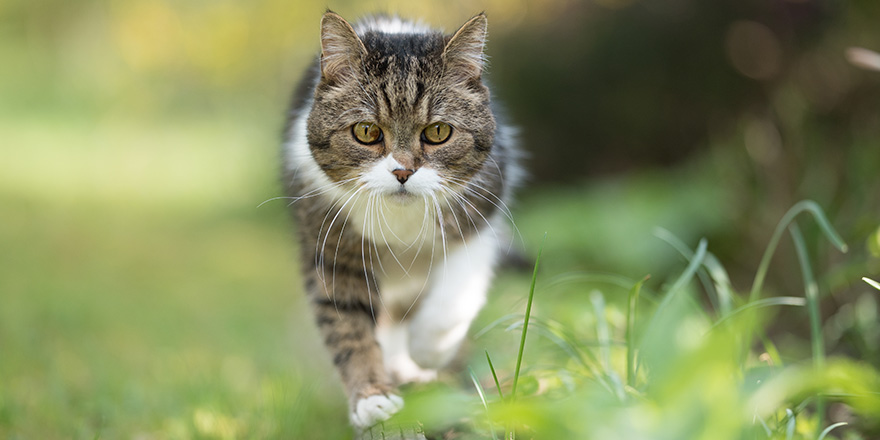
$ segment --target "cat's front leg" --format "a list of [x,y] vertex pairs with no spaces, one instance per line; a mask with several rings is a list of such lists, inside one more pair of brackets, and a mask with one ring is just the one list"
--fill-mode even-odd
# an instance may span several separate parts
[[493,273],[498,246],[496,237],[491,232],[483,231],[482,236],[478,235],[452,249],[445,257],[442,265],[432,273],[431,286],[427,297],[423,299],[409,326],[410,333],[409,349],[412,359],[423,368],[439,369],[445,366],[453,359],[473,320],[486,301],[486,296]]
[[387,419],[402,408],[403,401],[396,391],[385,371],[381,349],[376,341],[374,313],[377,297],[370,302],[372,291],[363,278],[363,271],[359,278],[353,269],[348,275],[343,267],[337,265],[334,282],[336,294],[331,295],[315,273],[310,280],[310,293],[317,323],[325,344],[344,384],[349,398],[350,419],[355,428],[363,429]]

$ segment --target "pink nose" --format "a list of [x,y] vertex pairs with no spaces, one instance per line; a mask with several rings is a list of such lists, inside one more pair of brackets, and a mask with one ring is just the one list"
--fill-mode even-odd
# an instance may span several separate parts
[[407,181],[410,176],[414,174],[414,170],[402,169],[397,169],[392,171],[392,174],[394,174],[399,182],[403,184]]

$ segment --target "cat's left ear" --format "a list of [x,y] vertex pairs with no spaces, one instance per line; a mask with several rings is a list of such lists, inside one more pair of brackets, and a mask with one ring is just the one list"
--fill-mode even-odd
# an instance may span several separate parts
[[480,13],[461,26],[453,35],[446,44],[443,55],[447,64],[448,71],[455,79],[464,80],[480,79],[485,63],[484,47],[487,37],[488,22],[485,13]]

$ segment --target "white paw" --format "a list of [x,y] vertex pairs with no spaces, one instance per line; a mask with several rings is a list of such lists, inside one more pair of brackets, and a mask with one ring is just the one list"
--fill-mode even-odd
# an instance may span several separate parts
[[392,394],[387,395],[374,395],[358,400],[353,411],[350,415],[351,423],[358,428],[367,428],[377,423],[388,419],[394,414],[403,408],[403,399],[399,396]]

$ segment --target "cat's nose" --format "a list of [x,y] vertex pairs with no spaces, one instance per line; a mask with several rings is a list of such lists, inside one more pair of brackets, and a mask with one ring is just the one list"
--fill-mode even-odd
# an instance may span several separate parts
[[396,169],[392,171],[392,172],[400,183],[403,184],[407,181],[410,176],[414,174],[414,170],[402,169]]

